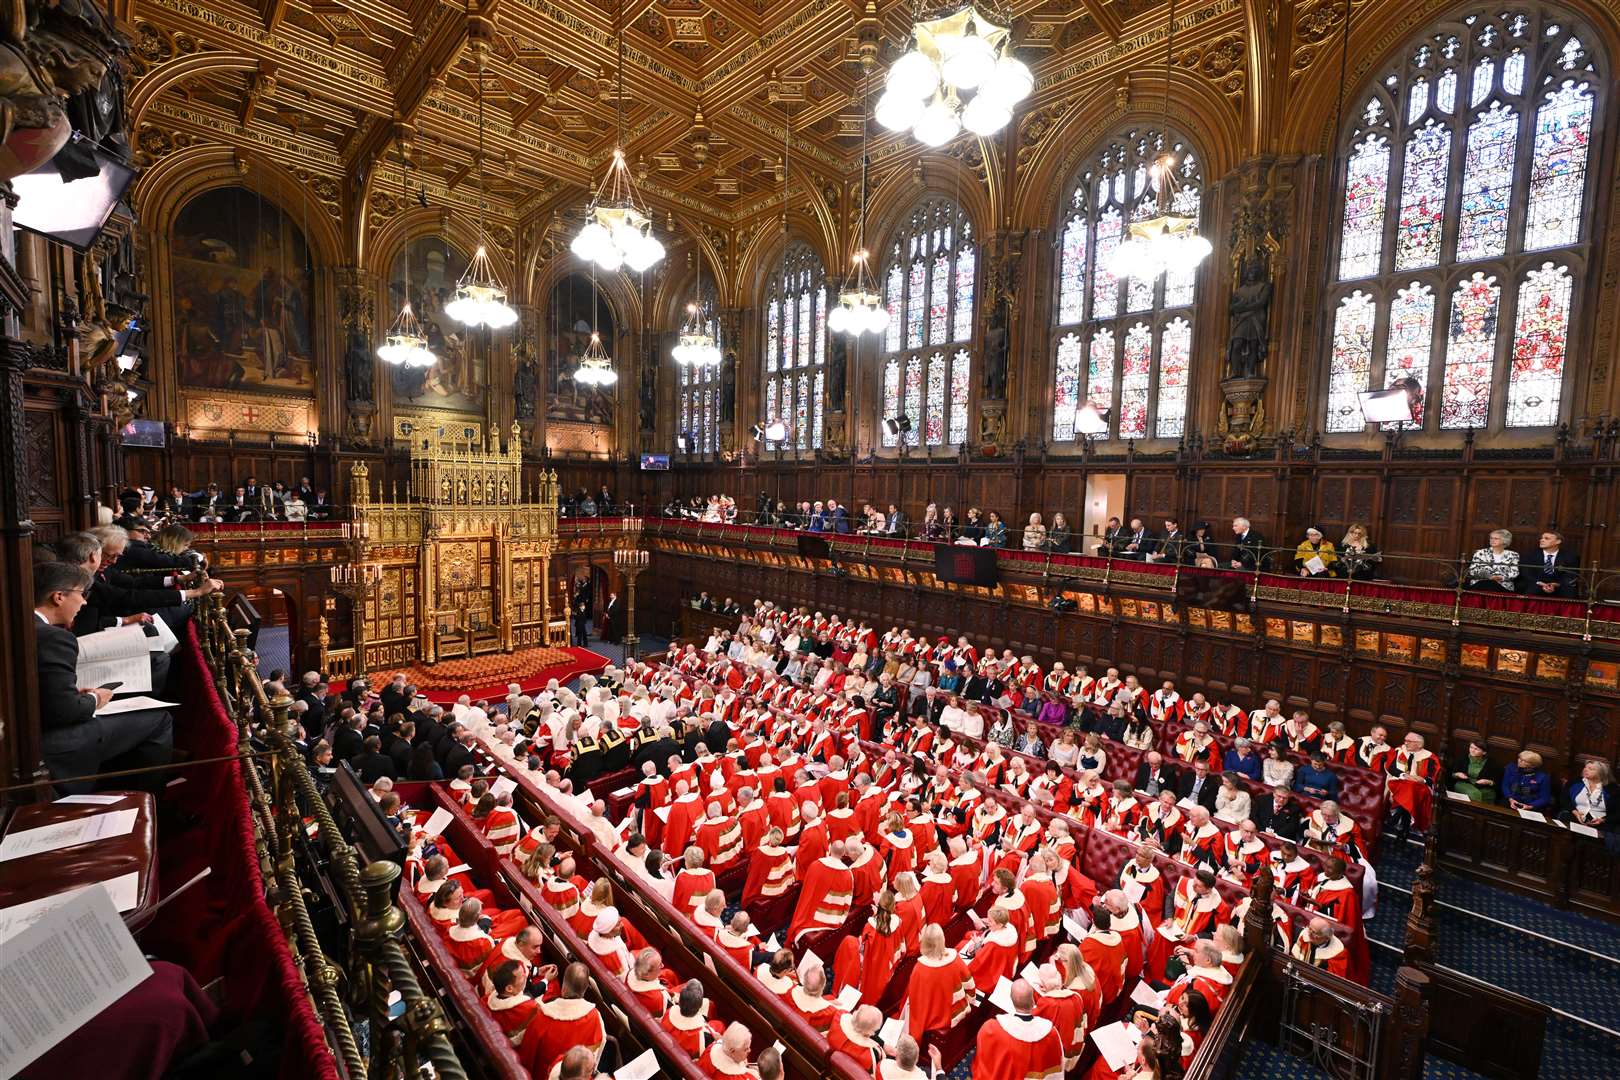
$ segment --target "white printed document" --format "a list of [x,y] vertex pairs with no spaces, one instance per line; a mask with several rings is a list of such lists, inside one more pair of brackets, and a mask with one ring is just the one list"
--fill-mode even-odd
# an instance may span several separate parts
[[94,688],[117,682],[116,693],[147,693],[152,690],[150,651],[147,638],[141,625],[135,624],[108,629],[78,638],[77,684],[81,688]]
[[86,889],[101,889],[111,897],[115,907],[120,913],[133,909],[139,901],[139,872],[131,872],[122,876],[14,905],[0,910],[0,944],[26,929],[55,908],[69,901]]
[[177,707],[177,703],[161,701],[145,695],[135,695],[125,698],[116,698],[96,711],[95,715],[103,717],[141,711],[165,709]]
[[1090,1036],[1111,1070],[1117,1072],[1135,1060],[1142,1033],[1134,1024],[1121,1021],[1100,1027],[1093,1031]]
[[127,835],[133,830],[138,814],[136,808],[92,815],[9,833],[0,843],[0,862],[44,853],[80,844]]
[[7,942],[0,960],[0,1030],[7,1034],[0,1042],[0,1077],[11,1077],[86,1024],[150,976],[152,972],[105,888],[88,888],[54,908]]

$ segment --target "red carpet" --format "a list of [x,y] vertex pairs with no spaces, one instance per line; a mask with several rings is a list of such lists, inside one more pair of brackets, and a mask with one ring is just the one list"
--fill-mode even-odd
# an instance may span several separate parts
[[582,674],[600,672],[609,664],[608,658],[583,648],[538,647],[514,651],[510,654],[497,654],[370,673],[369,680],[372,688],[380,688],[397,673],[401,674],[432,702],[443,705],[451,704],[463,693],[474,699],[504,700],[509,683],[518,682],[525,693],[532,693],[544,688],[549,680],[556,679],[562,684]]

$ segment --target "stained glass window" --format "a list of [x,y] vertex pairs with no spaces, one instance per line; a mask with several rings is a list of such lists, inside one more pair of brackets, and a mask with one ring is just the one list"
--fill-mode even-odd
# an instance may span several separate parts
[[1329,432],[1359,431],[1364,425],[1359,394],[1368,388],[1376,307],[1372,298],[1359,290],[1340,301],[1333,325],[1327,428]]
[[[883,419],[899,415],[901,402],[900,389],[900,360],[896,357],[890,357],[885,363],[883,387]],[[887,424],[881,424],[882,442],[885,447],[895,447],[898,441],[894,433],[889,430]]]
[[1059,325],[1070,325],[1080,322],[1084,315],[1084,293],[1089,222],[1077,212],[1064,229],[1059,268]]
[[1495,277],[1476,272],[1458,286],[1451,299],[1443,377],[1441,412],[1441,428],[1485,428],[1488,416],[1500,294]]
[[1587,160],[1594,101],[1588,85],[1565,79],[1558,89],[1548,95],[1536,113],[1524,245],[1526,251],[1572,244],[1579,239]]
[[1410,424],[1390,424],[1425,430],[1554,428],[1562,421],[1568,335],[1592,239],[1590,141],[1607,101],[1597,91],[1609,78],[1584,43],[1597,37],[1568,14],[1545,6],[1468,9],[1421,34],[1363,89],[1339,137],[1343,183],[1332,278],[1342,284],[1327,291],[1329,374],[1324,428],[1330,433],[1362,433],[1359,393],[1410,378],[1425,392]]
[[1435,299],[1432,289],[1421,282],[1414,281],[1400,290],[1390,308],[1385,357],[1385,385],[1392,385],[1407,377],[1415,379],[1423,395],[1414,405],[1414,419],[1412,423],[1390,422],[1385,427],[1422,427],[1423,401],[1426,397],[1432,345]]
[[1184,434],[1192,334],[1191,325],[1186,318],[1174,318],[1165,328],[1161,336],[1155,435],[1160,438],[1177,438]]
[[946,440],[950,445],[960,445],[967,441],[969,396],[971,387],[971,356],[965,349],[959,349],[952,355],[949,394],[949,427]]
[[1158,194],[1151,165],[1167,151],[1174,156],[1179,187],[1173,197],[1173,209],[1197,218],[1201,215],[1203,186],[1200,157],[1184,140],[1151,128],[1134,128],[1110,138],[1080,171],[1058,224],[1057,282],[1052,349],[1054,360],[1052,440],[1071,441],[1079,438],[1074,411],[1088,402],[1107,417],[1110,431],[1101,437],[1178,439],[1185,431],[1192,348],[1191,309],[1196,299],[1197,271],[1121,281],[1108,270],[1108,262],[1125,235],[1126,222],[1156,213]]
[[1056,374],[1054,390],[1053,441],[1069,441],[1075,437],[1074,411],[1084,402],[1081,396],[1081,372],[1082,348],[1080,340],[1074,333],[1068,333],[1058,343],[1056,350]]
[[1124,340],[1118,433],[1121,438],[1144,438],[1147,431],[1147,402],[1152,363],[1152,332],[1146,323],[1136,323],[1126,332]]
[[1508,378],[1506,427],[1539,427],[1555,425],[1558,421],[1573,282],[1566,267],[1547,262],[1528,273],[1520,288]]
[[946,401],[945,388],[947,372],[944,355],[937,352],[927,359],[926,395],[926,419],[924,425],[924,438],[929,446],[940,445],[944,443]]
[[[971,349],[941,350],[947,344],[972,344],[975,326],[976,248],[971,225],[952,201],[933,198],[913,210],[890,245],[890,263],[883,273],[885,301],[893,317],[884,343],[885,353],[882,421],[904,415],[912,424],[906,445],[946,446],[967,440],[971,384]],[[895,447],[899,441],[883,427],[882,446]]]
[[[718,392],[720,377],[720,367],[678,365],[677,394],[677,433],[692,439],[690,454],[694,456],[709,455],[719,452]],[[724,353],[728,345],[722,338],[716,296],[712,284],[706,276],[701,294],[693,295],[688,303],[698,306],[702,329],[713,337],[717,347]]]
[[[765,371],[783,373],[777,397],[767,400],[766,419],[780,419],[787,425],[787,437],[780,443],[767,440],[764,445],[767,451],[790,453],[821,447],[822,374],[812,381],[807,372],[812,366],[825,364],[826,346],[827,290],[822,262],[806,244],[797,242],[790,244],[767,284]],[[773,323],[779,305],[781,324],[779,335]],[[751,420],[740,426],[751,427]]]

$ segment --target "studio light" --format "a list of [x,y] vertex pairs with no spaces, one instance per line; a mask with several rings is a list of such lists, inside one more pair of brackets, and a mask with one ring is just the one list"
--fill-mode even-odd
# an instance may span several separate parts
[[766,425],[764,429],[765,436],[768,441],[780,443],[786,439],[788,432],[788,428],[784,421],[778,419]]
[[1400,423],[1409,424],[1415,421],[1418,407],[1422,399],[1422,387],[1409,376],[1398,380],[1389,387],[1381,390],[1360,392],[1359,398],[1365,423]]
[[1109,420],[1107,412],[1099,409],[1089,401],[1075,410],[1074,426],[1077,433],[1086,437],[1105,437],[1109,431]]

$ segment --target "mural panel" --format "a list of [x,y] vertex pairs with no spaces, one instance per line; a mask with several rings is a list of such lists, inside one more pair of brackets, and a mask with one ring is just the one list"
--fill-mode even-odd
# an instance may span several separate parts
[[466,269],[466,256],[439,237],[422,237],[411,242],[395,259],[390,274],[384,320],[390,324],[405,300],[406,280],[410,282],[410,300],[432,351],[439,357],[437,365],[421,369],[394,368],[392,374],[395,406],[447,409],[483,413],[488,363],[483,349],[472,341],[468,328],[445,315],[444,306],[454,298],[456,283]]
[[313,392],[316,384],[312,348],[312,268],[305,236],[287,215],[270,200],[239,186],[210,190],[189,201],[176,218],[171,247],[176,351],[180,381],[185,387],[285,393],[289,391]]
[[[561,279],[553,288],[548,307],[548,315],[552,331],[547,351],[547,415],[549,420],[608,425],[613,423],[617,386],[602,388],[577,384],[572,377],[592,335],[592,286],[589,277],[573,273]],[[626,357],[616,356],[619,340],[613,312],[598,288],[595,323],[604,345],[617,367],[623,368]]]

